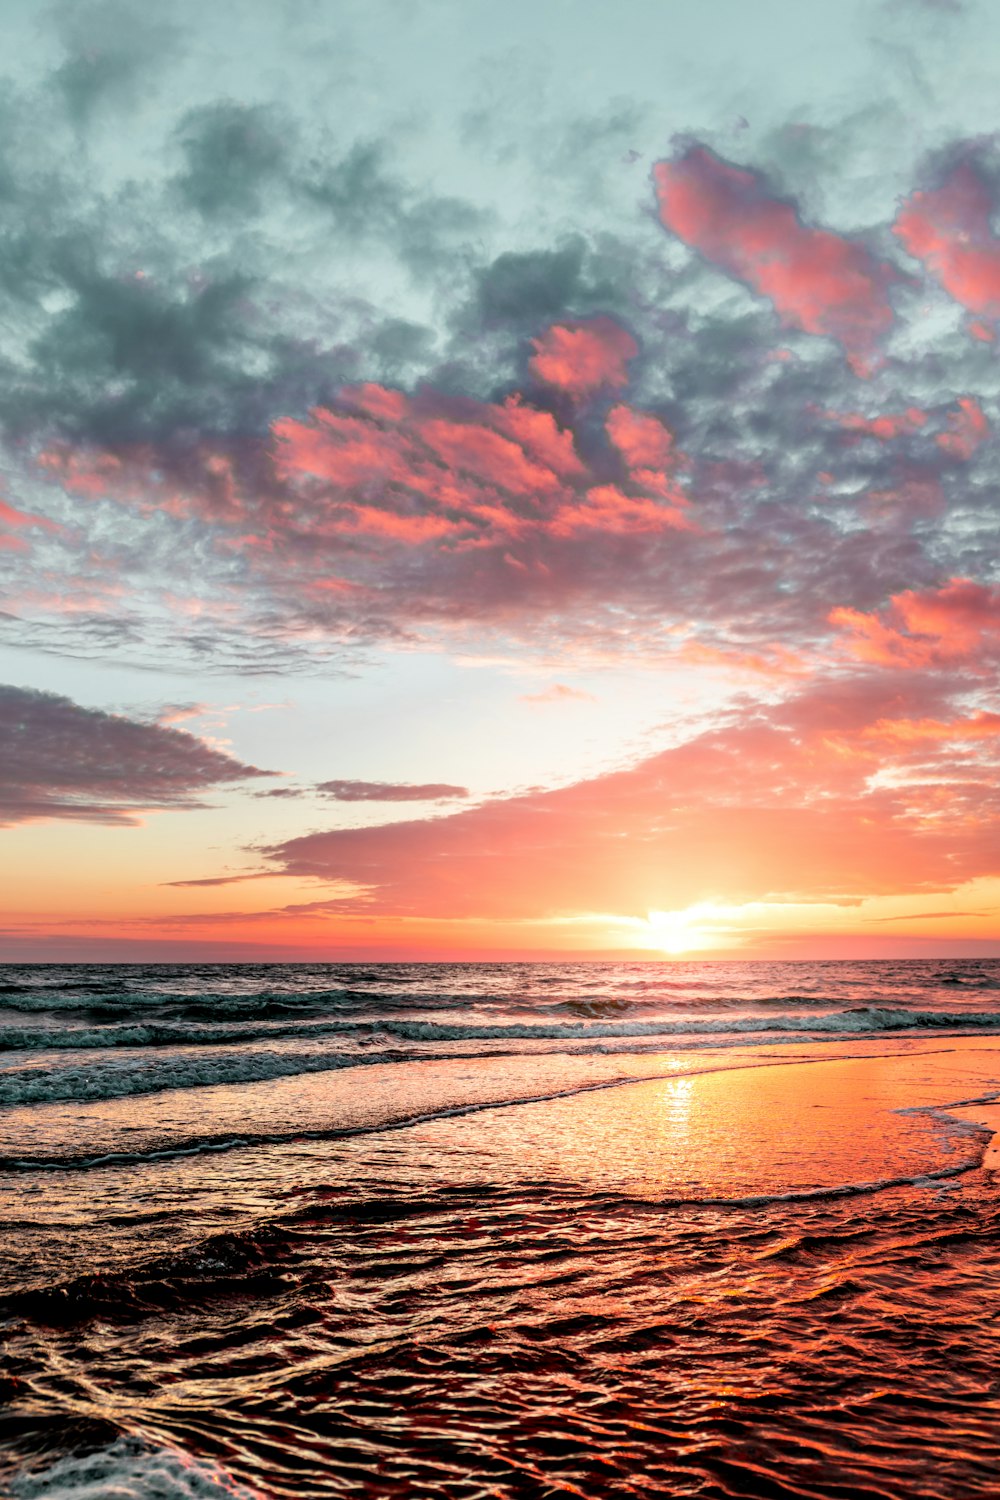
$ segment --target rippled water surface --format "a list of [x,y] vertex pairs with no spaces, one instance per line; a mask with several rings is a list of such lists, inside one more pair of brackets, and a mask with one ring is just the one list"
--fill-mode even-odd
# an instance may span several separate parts
[[0,968],[0,1171],[2,1318],[5,1341],[0,1476],[12,1496],[642,1496],[994,1496],[1000,1451],[1000,1206],[990,1133],[1000,1125],[1000,961],[956,963]]

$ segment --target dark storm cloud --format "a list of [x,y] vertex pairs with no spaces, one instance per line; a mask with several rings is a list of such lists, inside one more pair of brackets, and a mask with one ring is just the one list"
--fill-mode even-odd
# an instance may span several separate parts
[[394,231],[398,224],[402,200],[407,194],[406,186],[387,167],[387,149],[384,143],[376,141],[357,142],[343,155],[332,155],[302,163],[297,186],[306,201],[310,201],[322,211],[328,223],[349,238]]
[[38,819],[66,819],[111,824],[131,824],[143,810],[202,807],[202,794],[229,783],[270,774],[242,763],[185,732],[84,707],[61,695],[6,685],[0,686],[0,823],[7,825]]

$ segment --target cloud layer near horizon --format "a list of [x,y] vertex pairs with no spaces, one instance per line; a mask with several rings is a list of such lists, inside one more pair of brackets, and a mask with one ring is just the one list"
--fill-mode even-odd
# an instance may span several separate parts
[[[1000,713],[980,711],[955,714],[953,696],[941,681],[897,669],[853,679],[819,678],[775,706],[744,704],[718,727],[622,771],[559,789],[497,799],[451,816],[299,836],[266,852],[287,873],[369,885],[366,911],[412,916],[450,915],[504,920],[678,908],[705,900],[741,903],[763,899],[852,902],[875,895],[940,891],[998,872],[996,829],[1000,806]],[[1000,661],[1000,617],[992,624],[993,661]]]

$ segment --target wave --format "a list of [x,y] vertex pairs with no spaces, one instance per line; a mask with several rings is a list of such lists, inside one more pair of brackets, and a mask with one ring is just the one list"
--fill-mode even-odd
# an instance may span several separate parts
[[367,1064],[407,1061],[409,1054],[387,1049],[359,1055],[330,1052],[314,1054],[284,1054],[265,1051],[217,1057],[186,1056],[129,1066],[118,1063],[99,1071],[90,1066],[13,1069],[0,1073],[0,1107],[73,1101],[90,1102],[149,1094],[169,1090],[260,1082],[291,1076],[337,1070]]
[[430,1011],[475,1009],[479,1014],[604,1016],[789,1007],[815,1008],[884,1003],[899,1006],[961,1005],[1000,990],[1000,960],[971,960],[804,964],[744,961],[715,963],[656,962],[541,965],[526,964],[248,965],[0,966],[0,1009],[30,1014],[48,1012],[94,1019],[255,1020],[313,1016],[350,1017],[382,1010],[404,1016]]
[[[534,1205],[543,1186],[548,1204],[562,1203],[567,1213],[598,1206],[613,1213],[627,1207],[653,1212],[708,1209],[736,1212],[777,1205],[804,1206],[820,1202],[872,1197],[894,1189],[939,1185],[979,1170],[990,1132],[978,1126],[965,1131],[977,1140],[973,1154],[945,1166],[864,1181],[729,1197],[697,1194],[637,1196],[627,1191],[585,1192],[557,1180],[502,1187],[492,1183],[439,1188],[432,1196],[383,1194],[327,1202],[322,1195],[289,1212],[276,1214],[241,1229],[224,1230],[196,1239],[173,1251],[107,1270],[21,1287],[0,1298],[0,1318],[25,1318],[40,1324],[65,1327],[97,1317],[128,1321],[253,1294],[254,1290],[274,1291],[276,1271],[286,1292],[296,1273],[288,1254],[299,1257],[308,1235],[324,1236],[334,1224],[353,1224],[360,1218],[385,1224],[450,1215],[474,1201],[517,1210],[525,1200]],[[503,1106],[490,1105],[443,1112],[423,1118],[439,1118]],[[407,1128],[411,1120],[387,1128]],[[368,1128],[345,1133],[370,1133]]]
[[[677,1071],[662,1071],[583,1082],[537,1094],[517,1094],[448,1105],[416,1113],[392,1115],[358,1124],[210,1135],[192,1135],[129,1150],[105,1151],[97,1154],[75,1153],[0,1156],[0,1172],[33,1172],[41,1170],[78,1170],[130,1165],[251,1148],[312,1141],[335,1141],[408,1129],[413,1126],[495,1110],[513,1109],[524,1105],[545,1103],[634,1084],[755,1068],[756,1063],[716,1064]],[[933,1114],[957,1133],[974,1135],[985,1144],[992,1132],[974,1123],[952,1120],[945,1105],[937,1109],[917,1107],[911,1112]],[[750,1199],[676,1198],[674,1204],[750,1204]],[[869,1190],[871,1184],[834,1190],[827,1188],[806,1191],[806,1197]],[[876,1183],[878,1189],[917,1179],[908,1178]],[[980,1164],[979,1159],[965,1163],[955,1170],[965,1172]],[[963,1103],[995,1102],[995,1093]],[[931,1172],[923,1174],[930,1178],[940,1174]],[[950,1167],[942,1175],[951,1175]]]
[[390,1019],[371,1024],[380,1032],[413,1041],[476,1040],[502,1039],[521,1040],[584,1040],[601,1038],[745,1035],[782,1032],[855,1034],[927,1029],[976,1030],[1000,1030],[1000,1012],[913,1011],[866,1005],[821,1015],[784,1014],[735,1018],[715,1017],[691,1019],[614,1022],[466,1024]]
[[[156,1012],[194,1019],[222,1016],[237,1019],[300,1014],[304,1011],[321,1014],[331,1010],[368,1008],[381,1002],[399,1002],[396,996],[369,991],[354,992],[343,989],[304,992],[260,991],[247,995],[205,990],[194,994],[146,989],[127,988],[119,989],[95,984],[37,988],[12,987],[2,993],[2,1009],[29,1013],[74,1012],[82,1015],[115,1017],[145,1012]],[[434,1003],[440,1007],[441,996],[432,996]]]
[[27,1051],[194,1047],[246,1044],[256,1041],[343,1035],[356,1030],[360,1036],[372,1030],[371,1026],[353,1026],[349,1023],[299,1022],[273,1026],[254,1025],[188,1026],[166,1022],[136,1022],[106,1027],[0,1027],[0,1052]]
[[265,1500],[261,1493],[239,1483],[218,1464],[191,1455],[176,1447],[154,1446],[134,1437],[122,1437],[98,1452],[69,1455],[42,1469],[22,1470],[12,1477],[8,1493],[12,1500],[103,1500],[112,1495],[118,1500],[198,1500]]
[[[0,1107],[121,1098],[170,1090],[249,1083],[360,1066],[457,1057],[494,1056],[505,1047],[515,1053],[520,1042],[551,1043],[551,1051],[644,1052],[703,1044],[718,1047],[809,1040],[826,1043],[858,1036],[929,1031],[1000,1033],[1000,1017],[995,1013],[914,1012],[875,1007],[860,1007],[819,1016],[788,1015],[645,1022],[591,1022],[476,1024],[405,1021],[315,1023],[272,1030],[204,1027],[197,1032],[170,1026],[138,1026],[101,1029],[8,1029],[0,1033],[0,1051],[83,1051],[123,1049],[125,1055],[97,1066],[92,1062],[9,1067],[0,1073]],[[254,1041],[333,1042],[323,1050],[283,1052],[267,1046],[252,1051]],[[129,1059],[127,1049],[172,1049],[167,1056]],[[232,1054],[200,1053],[209,1046],[234,1046]],[[500,1044],[483,1053],[468,1049],[475,1042]],[[462,1051],[429,1052],[432,1045],[462,1047]]]

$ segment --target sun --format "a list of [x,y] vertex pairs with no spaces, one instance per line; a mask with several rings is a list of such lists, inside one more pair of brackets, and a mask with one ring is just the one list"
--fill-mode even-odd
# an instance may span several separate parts
[[695,927],[692,920],[697,908],[675,911],[652,910],[646,915],[649,928],[649,945],[669,954],[678,955],[701,946],[704,934]]
[[728,910],[710,901],[703,901],[681,910],[650,910],[641,926],[643,946],[673,955],[727,946],[726,930]]

